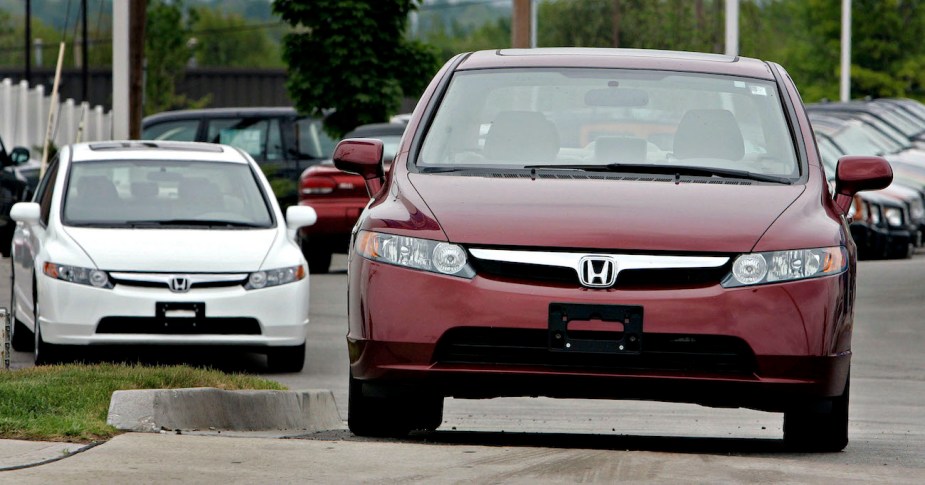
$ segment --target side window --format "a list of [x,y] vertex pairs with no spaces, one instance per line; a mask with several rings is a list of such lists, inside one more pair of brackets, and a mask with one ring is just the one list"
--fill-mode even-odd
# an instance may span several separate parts
[[296,120],[294,127],[295,127],[296,150],[299,156],[310,158],[330,158],[337,142],[329,137],[323,130],[321,121],[316,119],[302,117]]
[[251,118],[226,118],[210,120],[208,126],[207,142],[231,145],[246,152],[256,160],[261,161],[267,160],[266,151],[267,147],[268,127],[269,123],[267,119]]
[[58,167],[58,160],[56,157],[49,166],[43,179],[35,200],[39,202],[41,209],[41,221],[46,227],[49,221],[52,203],[52,199],[55,191]]
[[267,138],[266,155],[266,160],[281,160],[285,158],[284,153],[280,127],[280,123],[279,119],[275,118],[270,120],[270,124]]
[[142,134],[142,139],[149,140],[191,141],[196,141],[196,137],[199,125],[199,120],[185,120],[167,121],[154,124],[145,128]]

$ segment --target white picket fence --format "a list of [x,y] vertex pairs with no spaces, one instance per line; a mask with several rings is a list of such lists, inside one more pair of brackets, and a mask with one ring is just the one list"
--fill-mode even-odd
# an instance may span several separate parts
[[[15,146],[22,146],[32,150],[32,158],[41,159],[41,148],[45,137],[51,103],[50,94],[46,95],[44,86],[40,85],[30,88],[26,80],[15,84],[9,79],[4,79],[0,84],[0,137],[8,150]],[[61,146],[79,141],[89,141],[108,140],[112,138],[112,112],[104,112],[102,106],[98,105],[92,108],[85,102],[78,104],[71,98],[61,102],[58,117],[57,129],[53,129],[55,146]],[[82,133],[78,136],[82,118],[84,122]]]

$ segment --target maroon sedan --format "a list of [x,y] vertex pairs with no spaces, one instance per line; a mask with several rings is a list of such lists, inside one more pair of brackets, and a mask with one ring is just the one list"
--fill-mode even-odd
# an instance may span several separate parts
[[441,424],[444,397],[467,398],[534,396],[654,400],[783,412],[785,441],[797,449],[836,451],[846,446],[856,253],[844,216],[856,191],[886,187],[893,177],[889,164],[879,157],[842,157],[831,194],[798,92],[782,66],[753,59],[694,53],[598,49],[487,50],[455,57],[436,75],[415,111],[387,178],[380,164],[382,145],[372,140],[344,140],[333,155],[338,168],[362,174],[373,197],[354,230],[349,266],[350,430],[359,435],[400,435],[414,429],[433,430]]

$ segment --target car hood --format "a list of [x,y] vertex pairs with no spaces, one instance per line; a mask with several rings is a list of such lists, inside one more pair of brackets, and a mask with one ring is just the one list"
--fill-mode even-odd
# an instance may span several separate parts
[[617,179],[509,178],[429,174],[409,174],[409,178],[451,242],[475,245],[527,246],[645,251],[747,252],[751,250],[768,228],[805,190],[805,185],[765,184],[726,179],[714,179],[710,183],[631,181]]
[[111,271],[170,272],[249,272],[258,270],[279,233],[278,229],[240,230],[166,229],[116,229],[67,227],[65,231],[87,254],[100,269]]

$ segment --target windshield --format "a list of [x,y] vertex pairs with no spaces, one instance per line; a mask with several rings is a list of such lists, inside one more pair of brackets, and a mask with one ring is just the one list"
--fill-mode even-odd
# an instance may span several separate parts
[[714,75],[653,71],[605,69],[495,69],[456,73],[423,143],[417,162],[418,167],[440,169],[480,166],[499,168],[552,167],[560,168],[598,166],[632,166],[635,171],[645,171],[645,166],[710,168],[784,177],[797,177],[801,171],[775,83],[763,80]]
[[910,148],[912,145],[908,137],[904,135],[891,125],[885,122],[881,119],[867,113],[858,113],[856,118],[869,124],[894,141],[895,152],[903,149]]
[[68,177],[63,208],[63,220],[66,225],[111,227],[115,226],[138,227],[182,226],[195,227],[253,227],[268,228],[274,225],[270,207],[253,171],[248,164],[196,161],[93,161],[73,163]]
[[886,121],[895,127],[906,136],[911,138],[923,131],[916,125],[917,124],[897,111],[883,110],[880,114]]
[[859,126],[858,122],[854,120],[848,120],[843,127],[832,134],[834,140],[847,154],[858,155],[882,155],[885,148],[870,137],[863,127]]

